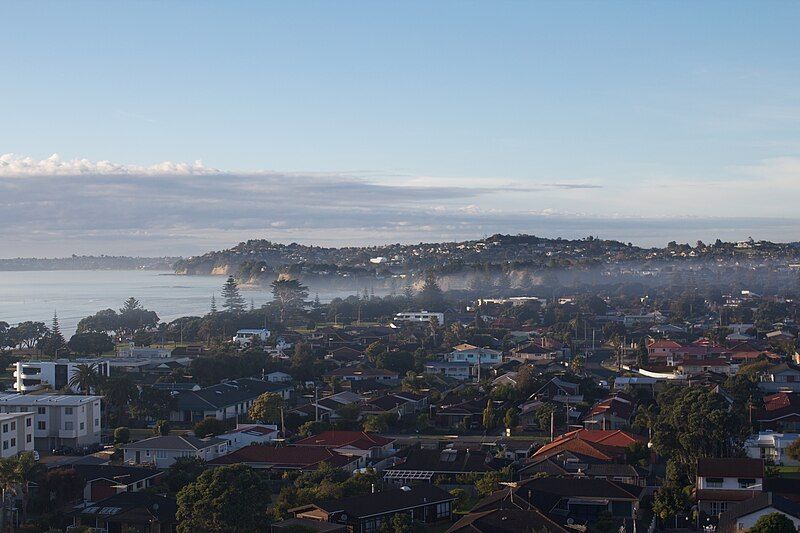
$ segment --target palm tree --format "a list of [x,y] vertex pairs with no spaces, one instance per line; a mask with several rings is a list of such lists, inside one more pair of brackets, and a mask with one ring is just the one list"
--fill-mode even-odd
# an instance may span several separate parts
[[2,491],[2,500],[0,503],[0,530],[5,530],[6,508],[7,496],[16,494],[18,488],[22,480],[20,475],[20,471],[17,467],[17,461],[15,457],[9,457],[0,459],[0,488]]
[[69,381],[69,386],[83,392],[87,395],[90,393],[90,389],[98,384],[98,375],[96,371],[96,364],[92,363],[93,364],[80,364],[76,365],[73,375]]

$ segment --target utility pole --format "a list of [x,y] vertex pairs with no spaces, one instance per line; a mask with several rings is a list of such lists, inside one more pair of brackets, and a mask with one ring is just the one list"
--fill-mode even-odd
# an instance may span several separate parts
[[315,422],[319,422],[319,415],[318,396],[318,388],[315,382]]
[[551,411],[550,420],[550,442],[553,442],[554,438],[554,417],[555,411]]

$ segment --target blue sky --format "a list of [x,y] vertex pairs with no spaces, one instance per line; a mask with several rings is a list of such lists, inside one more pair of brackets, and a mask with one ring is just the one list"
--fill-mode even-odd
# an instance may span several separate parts
[[[79,253],[195,253],[254,237],[338,244],[470,238],[496,232],[573,236],[592,234],[649,244],[721,237],[800,240],[796,209],[800,186],[800,2],[310,2],[4,2],[0,4],[2,73],[0,77],[0,155],[0,184],[0,222],[10,229],[1,256]],[[138,221],[142,208],[159,215]],[[230,206],[245,195],[237,211]]]

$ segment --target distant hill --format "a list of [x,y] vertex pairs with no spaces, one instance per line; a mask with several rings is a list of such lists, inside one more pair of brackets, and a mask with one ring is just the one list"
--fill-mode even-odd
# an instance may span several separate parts
[[663,248],[643,248],[627,243],[590,237],[576,240],[544,238],[531,235],[498,235],[471,241],[332,248],[295,244],[282,244],[264,240],[248,240],[228,249],[178,260],[175,264],[175,273],[186,275],[233,275],[242,283],[265,283],[282,273],[308,281],[346,282],[357,279],[386,280],[392,278],[394,286],[406,279],[419,279],[422,272],[433,271],[441,278],[458,277],[461,281],[455,285],[474,283],[475,276],[495,277],[498,272],[514,277],[535,275],[554,268],[584,270],[599,266],[633,264],[661,264],[675,262],[710,262],[735,264],[760,261],[797,262],[800,257],[800,245],[796,243],[775,243],[749,240],[736,243],[717,241],[709,245],[699,242],[693,245],[672,243]]
[[181,258],[177,257],[164,257],[154,258],[150,257],[98,256],[80,256],[74,255],[70,257],[58,258],[24,258],[0,259],[0,271],[26,271],[49,270],[172,270],[175,262]]

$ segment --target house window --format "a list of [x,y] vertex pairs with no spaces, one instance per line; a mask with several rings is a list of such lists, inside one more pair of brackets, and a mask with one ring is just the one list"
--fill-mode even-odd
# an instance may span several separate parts
[[46,414],[46,408],[44,407],[38,407],[37,412],[38,414],[42,415]]
[[85,428],[85,424],[84,422],[80,422],[80,430],[84,430]]
[[95,427],[99,427],[100,423],[100,422],[99,418],[96,418],[94,422]]
[[450,502],[446,502],[437,504],[436,509],[436,518],[442,518],[450,516]]
[[11,431],[15,431],[16,429],[16,422],[14,421],[13,420],[10,424]]
[[712,515],[717,515],[728,510],[728,502],[710,502],[710,509]]
[[160,459],[165,459],[167,458],[167,454],[166,450],[157,450],[156,455],[157,458]]
[[755,479],[745,478],[739,478],[738,481],[739,487],[744,489],[747,488],[751,487],[756,484],[756,480]]
[[74,423],[70,421],[66,421],[65,424],[64,429],[67,430],[73,430],[74,428]]
[[2,432],[4,433],[8,432],[8,424],[3,424],[2,427]]
[[32,439],[32,435],[28,434],[26,436],[26,441],[27,443],[31,443]]
[[65,415],[72,415],[73,413],[73,408],[71,407],[66,407],[65,410]]
[[37,429],[40,430],[46,430],[46,422],[44,421],[38,421],[37,425]]
[[9,448],[9,444],[7,440],[6,442],[4,439],[3,444],[3,450],[7,450]]
[[26,418],[26,427],[31,427],[32,423],[32,418],[28,417],[30,418]]
[[723,485],[723,478],[707,478],[706,480],[706,484],[708,488],[721,488]]
[[11,438],[10,441],[10,445],[11,447],[15,447],[16,445],[16,438]]

